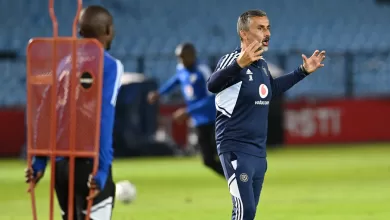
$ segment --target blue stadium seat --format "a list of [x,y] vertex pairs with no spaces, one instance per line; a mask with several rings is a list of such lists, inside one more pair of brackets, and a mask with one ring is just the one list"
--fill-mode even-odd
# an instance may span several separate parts
[[[106,6],[114,13],[117,39],[112,46],[113,55],[122,58],[126,71],[135,71],[137,67],[136,56],[146,56],[145,73],[165,81],[174,71],[176,59],[172,56],[176,45],[184,41],[192,41],[203,56],[214,55],[219,56],[232,50],[239,45],[235,24],[240,13],[251,8],[260,8],[266,11],[272,23],[271,50],[268,56],[273,56],[271,52],[311,51],[315,49],[325,49],[332,52],[390,50],[390,29],[388,25],[390,18],[390,7],[376,6],[375,1],[359,0],[340,1],[336,0],[321,1],[303,0],[276,0],[272,1],[258,0],[235,1],[228,4],[223,0],[178,1],[174,0],[155,1],[151,0],[84,0],[85,5],[100,3]],[[0,29],[5,30],[0,36],[0,49],[15,49],[24,57],[28,40],[33,37],[42,36],[52,36],[52,26],[46,5],[28,3],[23,0],[0,0],[0,6],[7,9],[0,12],[0,19],[5,22],[0,24]],[[310,95],[341,96],[345,91],[345,61],[343,56],[334,55],[328,62],[325,68],[292,89],[287,95],[291,98]],[[354,68],[354,95],[372,95],[389,93],[389,55],[371,57],[367,56],[357,57]],[[70,35],[76,6],[66,1],[54,1],[61,35]],[[0,79],[4,78],[6,72],[21,72],[25,64],[0,61],[2,73]],[[286,71],[301,63],[300,53],[295,56],[288,57]],[[364,66],[376,59],[384,63],[383,67],[375,69]],[[0,94],[0,103],[12,103],[11,99]],[[272,61],[277,63],[277,59],[266,59]],[[7,87],[3,87],[2,91],[8,91]],[[24,16],[11,16],[17,13]],[[11,84],[19,88],[21,85]]]

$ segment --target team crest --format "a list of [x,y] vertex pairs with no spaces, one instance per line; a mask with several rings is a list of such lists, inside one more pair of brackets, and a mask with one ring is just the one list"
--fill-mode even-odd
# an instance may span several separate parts
[[268,96],[268,88],[265,84],[261,84],[259,87],[259,93],[260,97],[264,99],[265,98]]
[[247,182],[248,180],[248,175],[246,173],[242,173],[241,175],[240,173],[240,180],[243,182]]

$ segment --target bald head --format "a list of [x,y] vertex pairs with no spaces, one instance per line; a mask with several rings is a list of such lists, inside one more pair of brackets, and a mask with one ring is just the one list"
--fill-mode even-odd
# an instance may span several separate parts
[[94,5],[83,9],[80,14],[79,21],[79,33],[82,37],[87,38],[96,38],[104,45],[105,49],[110,49],[111,42],[114,36],[113,24],[113,20],[112,16],[107,9],[103,7]]
[[184,44],[179,44],[176,48],[175,53],[179,60],[186,68],[190,68],[195,64],[196,60],[196,51],[195,46],[191,43],[182,43]]

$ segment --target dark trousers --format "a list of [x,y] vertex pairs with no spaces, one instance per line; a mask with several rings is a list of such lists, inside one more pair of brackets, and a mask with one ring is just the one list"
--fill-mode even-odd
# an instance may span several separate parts
[[203,160],[204,165],[211,169],[218,174],[222,176],[224,176],[223,170],[218,156],[216,143],[215,136],[215,128],[214,123],[211,124],[201,125],[195,128],[197,136],[198,136],[198,144],[199,144]]
[[[75,167],[74,190],[74,220],[84,220],[86,212],[87,204],[86,198],[89,193],[89,189],[87,185],[89,175],[92,173],[93,167],[92,161],[87,159],[76,159]],[[112,178],[111,168],[110,172],[104,188],[93,201],[93,205],[91,211],[90,219],[95,220],[110,220],[111,218],[115,197],[115,185]],[[68,194],[69,180],[69,162],[66,158],[56,162],[55,188],[63,220],[68,220],[68,200],[69,192]]]
[[230,193],[232,197],[233,207],[232,216],[232,220],[254,220],[256,214],[256,210],[258,205],[265,174],[267,169],[267,162],[266,158],[262,158],[239,152],[228,152],[220,155],[220,159],[224,170],[226,179],[227,179]]

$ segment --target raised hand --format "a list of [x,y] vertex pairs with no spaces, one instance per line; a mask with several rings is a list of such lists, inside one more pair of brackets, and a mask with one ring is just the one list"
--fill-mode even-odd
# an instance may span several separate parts
[[243,49],[237,59],[237,62],[240,67],[243,68],[258,60],[262,57],[261,55],[264,51],[263,49],[259,50],[259,48],[263,45],[257,41],[255,41],[251,43],[247,48]]
[[319,52],[319,50],[316,50],[310,58],[307,58],[303,53],[302,55],[303,63],[303,67],[307,73],[311,73],[322,67],[324,67],[324,65],[325,64],[321,63],[325,58],[325,53],[327,52],[323,51]]

